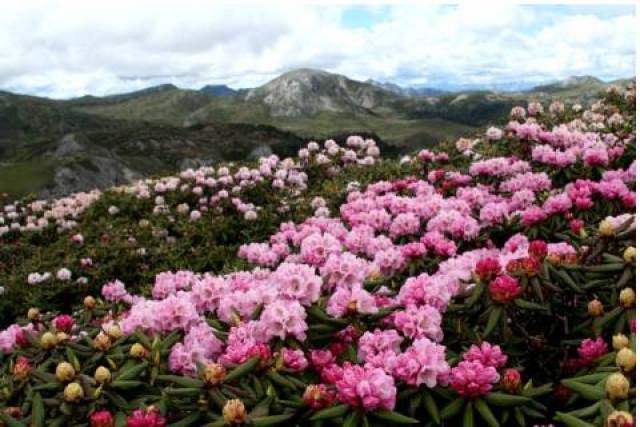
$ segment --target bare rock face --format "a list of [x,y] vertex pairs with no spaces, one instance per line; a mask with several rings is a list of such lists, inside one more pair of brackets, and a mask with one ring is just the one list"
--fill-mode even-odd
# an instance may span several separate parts
[[54,158],[58,159],[72,155],[77,153],[83,151],[83,146],[78,140],[75,134],[71,133],[63,136],[60,140],[55,150],[52,154]]
[[258,146],[251,151],[248,156],[249,159],[258,159],[262,157],[266,157],[272,155],[273,151],[270,146],[262,144]]
[[106,157],[93,157],[90,162],[80,163],[75,163],[70,166],[63,166],[56,169],[52,185],[40,194],[44,197],[56,197],[79,191],[89,191],[96,188],[107,188],[132,182],[143,177],[139,172],[134,171],[115,159]]
[[269,106],[270,113],[274,116],[297,117],[316,114],[323,111],[336,112],[347,112],[367,114],[372,110],[383,105],[386,101],[395,99],[398,95],[371,84],[352,80],[340,75],[330,73],[323,71],[307,69],[300,69],[286,73],[262,86],[248,91],[245,100],[258,100]]

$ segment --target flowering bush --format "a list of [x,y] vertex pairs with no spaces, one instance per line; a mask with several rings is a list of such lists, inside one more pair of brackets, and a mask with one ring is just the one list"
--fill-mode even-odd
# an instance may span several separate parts
[[[586,113],[556,103],[516,108],[506,128],[490,128],[482,139],[442,145],[441,151],[424,150],[402,161],[379,160],[375,143],[353,136],[343,149],[329,140],[322,149],[314,142],[301,150],[297,160],[261,159],[257,167],[203,168],[105,193],[80,215],[73,234],[64,239],[79,264],[34,269],[22,284],[44,290],[26,302],[35,306],[0,333],[0,420],[8,425],[162,426],[167,425],[390,425],[394,424],[522,426],[555,422],[571,426],[632,425],[635,412],[635,133],[635,88],[610,92]],[[110,242],[117,230],[126,230],[128,249],[144,259],[154,242],[183,239],[185,247],[174,259],[158,254],[146,275],[129,274],[128,258],[114,259],[99,254],[91,241]],[[88,295],[73,313],[42,312],[62,288],[74,301],[99,286],[100,294]],[[42,232],[6,232],[13,248],[26,240],[47,249],[42,239]],[[226,245],[229,262],[211,266],[210,239]],[[105,230],[96,231],[85,224],[110,217]],[[10,283],[6,293],[26,295]],[[113,266],[92,276],[107,261]],[[243,238],[230,243],[228,234]]]

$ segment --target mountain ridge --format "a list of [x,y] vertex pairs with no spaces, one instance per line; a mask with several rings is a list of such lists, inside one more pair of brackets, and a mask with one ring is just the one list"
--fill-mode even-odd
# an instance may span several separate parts
[[[424,148],[441,141],[472,135],[479,127],[498,123],[514,105],[521,105],[531,98],[545,101],[559,99],[569,102],[585,102],[602,91],[609,83],[587,76],[577,76],[522,92],[469,91],[444,93],[433,96],[412,95],[400,86],[371,80],[363,82],[342,75],[314,69],[295,69],[256,88],[235,90],[223,85],[209,85],[197,90],[180,88],[169,83],[126,93],[99,97],[89,95],[68,100],[58,100],[0,91],[0,192],[9,191],[17,195],[34,192],[41,195],[51,195],[122,183],[159,172],[171,172],[186,165],[248,158],[258,151],[285,154],[295,151],[303,140],[329,138],[350,133],[362,133],[374,136],[388,152],[400,153]],[[285,145],[278,145],[278,140],[286,141]],[[629,80],[616,81],[622,85]]]

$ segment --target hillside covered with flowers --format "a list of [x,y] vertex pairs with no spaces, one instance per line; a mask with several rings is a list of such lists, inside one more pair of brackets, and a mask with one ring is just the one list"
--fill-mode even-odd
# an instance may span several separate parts
[[265,157],[253,162],[204,167],[99,192],[80,193],[56,200],[23,200],[0,207],[0,425],[19,426],[163,427],[170,426],[381,426],[403,424],[438,426],[633,426],[635,414],[635,221],[636,197],[635,88],[611,88],[592,106],[530,103],[513,109],[507,126],[490,128],[478,139],[462,139],[400,159],[385,159],[375,141],[352,135],[344,141],[309,142],[294,158]]

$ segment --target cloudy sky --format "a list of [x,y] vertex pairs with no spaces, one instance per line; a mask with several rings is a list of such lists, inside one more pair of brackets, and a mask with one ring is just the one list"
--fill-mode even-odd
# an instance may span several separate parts
[[57,98],[64,98],[89,94],[102,95],[127,91],[162,83],[173,83],[181,87],[198,88],[205,84],[227,84],[235,88],[256,86],[290,69],[301,67],[321,68],[363,80],[369,78],[405,85],[449,86],[462,85],[488,86],[516,82],[539,83],[574,75],[588,74],[607,79],[633,76],[635,67],[635,11],[633,5],[611,6],[553,6],[549,5],[488,7],[480,2],[460,6],[408,4],[366,5],[259,4],[223,5],[216,1],[177,0],[95,1],[20,0],[3,3],[0,24],[0,89]]

